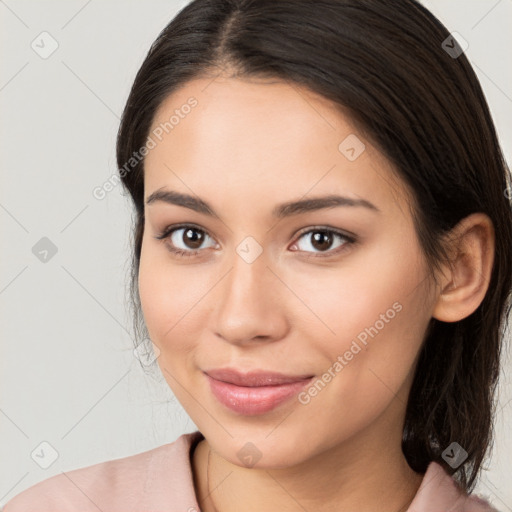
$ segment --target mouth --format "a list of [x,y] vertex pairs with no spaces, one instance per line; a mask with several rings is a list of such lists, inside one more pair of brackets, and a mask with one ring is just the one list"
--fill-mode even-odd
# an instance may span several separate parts
[[273,372],[261,371],[255,371],[244,374],[232,369],[218,369],[203,372],[208,380],[212,393],[219,402],[232,411],[242,415],[254,415],[263,414],[272,410],[289,400],[310,383],[314,376],[308,375],[291,376]]

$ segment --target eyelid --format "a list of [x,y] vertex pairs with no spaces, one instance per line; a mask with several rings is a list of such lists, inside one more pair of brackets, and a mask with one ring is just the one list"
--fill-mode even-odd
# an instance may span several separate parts
[[305,235],[314,232],[326,231],[345,239],[346,241],[338,247],[334,249],[330,249],[324,252],[318,252],[302,251],[298,250],[293,252],[304,253],[300,255],[307,259],[311,258],[315,259],[328,258],[334,258],[342,254],[346,251],[351,249],[354,245],[358,243],[358,236],[352,233],[334,227],[323,225],[318,225],[314,226],[311,226],[300,231],[296,236],[292,245],[296,245],[301,238]]
[[312,231],[328,231],[333,232],[342,236],[355,242],[358,238],[356,234],[351,232],[330,226],[326,225],[314,225],[303,229],[298,232],[294,237],[299,238],[303,235],[308,233]]
[[173,231],[184,228],[193,228],[204,233],[213,239],[213,238],[207,230],[197,224],[192,223],[183,223],[168,225],[161,230],[160,234],[155,236],[154,238],[159,239],[164,239],[168,237]]
[[[155,239],[164,241],[168,239],[174,232],[180,229],[188,228],[192,228],[203,233],[210,238],[215,241],[215,239],[208,231],[197,224],[188,222],[190,223],[182,223],[169,225],[165,227],[161,231],[159,235],[154,236]],[[176,248],[176,251],[186,252],[192,254],[201,252],[205,249],[190,249],[185,251],[181,249]],[[219,244],[216,242],[217,246]]]

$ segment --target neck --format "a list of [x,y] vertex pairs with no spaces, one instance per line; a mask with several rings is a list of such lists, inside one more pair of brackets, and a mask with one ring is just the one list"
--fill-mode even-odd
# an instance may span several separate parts
[[[368,512],[378,510],[382,512],[406,512],[423,478],[409,467],[401,450],[401,440],[394,442],[388,438],[388,443],[383,443],[381,438],[373,440],[361,434],[358,439],[351,439],[327,450],[295,466],[277,469],[244,468],[231,463],[212,450],[205,439],[199,443],[193,455],[193,467],[198,499],[201,509],[205,512],[234,512],[242,509],[248,512],[267,510],[281,510],[285,512],[308,510],[325,511],[349,511]],[[208,455],[210,455],[210,463],[207,469]]]

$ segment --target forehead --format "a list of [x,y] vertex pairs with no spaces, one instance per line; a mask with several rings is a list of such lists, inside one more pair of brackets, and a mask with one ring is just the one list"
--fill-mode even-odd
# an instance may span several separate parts
[[[280,202],[284,199],[329,193],[338,193],[353,197],[365,197],[378,205],[392,202],[399,207],[406,190],[393,174],[391,165],[356,129],[349,118],[326,99],[298,85],[275,80],[265,80],[229,78],[204,78],[191,81],[169,96],[160,106],[155,115],[150,132],[156,144],[145,158],[145,198],[158,188],[165,187],[212,198],[211,202],[216,204],[214,194],[227,201],[236,197],[240,204],[257,206],[267,201]],[[344,153],[347,139],[358,152],[365,146],[360,155],[353,161]]]

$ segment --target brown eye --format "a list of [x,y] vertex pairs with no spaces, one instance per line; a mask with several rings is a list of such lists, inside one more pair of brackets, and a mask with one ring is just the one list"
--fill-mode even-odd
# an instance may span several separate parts
[[[204,248],[202,246],[207,238],[211,238],[205,231],[192,225],[184,225],[180,226],[170,226],[165,229],[163,233],[155,237],[160,240],[165,240],[168,246],[170,251],[180,256],[193,256],[199,253]],[[215,246],[214,242],[211,246]]]
[[[354,243],[356,240],[354,238],[332,229],[322,228],[318,228],[314,229],[311,229],[300,236],[298,240],[305,239],[307,243],[301,245],[298,241],[293,246],[297,246],[300,251],[311,252],[309,249],[313,249],[312,257],[316,251],[319,257],[324,255],[320,253],[327,253],[326,256],[337,254],[340,248],[342,250]],[[336,239],[340,242],[336,244]]]
[[325,231],[318,231],[313,233],[312,234],[311,245],[316,249],[321,251],[328,250],[331,246],[333,242],[334,237],[329,232]]
[[204,232],[194,228],[186,228],[180,238],[180,242],[183,242],[188,248],[193,249],[199,249],[204,240],[205,236]]

